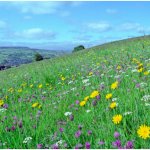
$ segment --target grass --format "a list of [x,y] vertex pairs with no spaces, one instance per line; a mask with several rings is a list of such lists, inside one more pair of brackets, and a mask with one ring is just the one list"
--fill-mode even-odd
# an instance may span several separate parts
[[[58,143],[58,148],[75,148],[78,144],[82,145],[82,148],[87,148],[86,142],[89,142],[91,148],[117,148],[112,145],[112,142],[116,141],[114,134],[115,131],[119,132],[120,136],[121,146],[124,147],[128,141],[133,141],[133,148],[150,148],[150,138],[144,139],[138,136],[137,131],[141,125],[146,124],[144,125],[150,126],[150,108],[149,104],[150,100],[148,96],[150,91],[149,84],[150,80],[149,75],[144,75],[145,72],[150,70],[150,43],[149,37],[142,37],[140,38],[127,40],[118,42],[110,43],[100,46],[98,46],[76,53],[52,59],[20,66],[17,68],[13,68],[0,72],[0,99],[2,99],[4,103],[1,107],[0,117],[1,121],[0,128],[1,133],[0,136],[1,141],[0,148],[37,148],[38,143],[43,148],[56,148]],[[93,91],[99,91],[100,98],[90,98],[82,108],[78,103],[78,101],[82,101],[86,96],[90,96]],[[113,123],[112,119],[115,114],[121,114],[123,118],[121,122],[117,125]],[[137,69],[138,63],[133,61],[134,58],[144,65],[142,72],[138,72]],[[113,109],[108,108],[113,99],[117,102],[117,107]],[[116,81],[120,82],[118,88],[114,90],[109,87]],[[106,101],[106,94],[112,93],[112,98]],[[77,138],[74,133],[81,130],[81,135]],[[65,116],[65,112],[72,112],[71,116]],[[32,108],[32,105],[38,101],[38,106]],[[101,141],[105,143],[101,145],[97,143]],[[80,124],[82,129],[77,129]],[[64,132],[59,132],[61,127]],[[24,140],[28,137],[33,139]],[[148,98],[143,101],[144,96]],[[89,129],[92,133],[88,135]],[[41,89],[38,85],[42,85]],[[132,112],[130,113],[126,115],[127,112]],[[8,109],[3,109],[4,107]]]

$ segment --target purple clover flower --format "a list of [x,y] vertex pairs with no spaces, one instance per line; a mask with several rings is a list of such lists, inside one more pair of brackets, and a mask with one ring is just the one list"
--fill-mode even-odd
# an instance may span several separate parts
[[121,146],[121,141],[120,140],[117,140],[111,144],[116,148],[120,148]]
[[85,144],[86,149],[90,149],[90,144],[91,143],[87,142]]
[[115,131],[114,133],[114,137],[117,138],[120,136],[119,132]]
[[81,133],[81,131],[79,129],[75,134],[76,139],[77,138],[80,137]]
[[42,149],[42,146],[44,145],[40,144],[37,144],[37,149]]
[[125,146],[126,149],[133,149],[134,147],[133,145],[133,141],[127,141],[126,145]]

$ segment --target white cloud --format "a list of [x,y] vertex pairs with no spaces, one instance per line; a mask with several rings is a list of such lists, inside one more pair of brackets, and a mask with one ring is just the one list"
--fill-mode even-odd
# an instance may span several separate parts
[[105,32],[111,29],[112,28],[110,24],[105,22],[99,22],[95,23],[91,23],[87,24],[87,27],[90,29],[96,30],[101,32]]
[[35,1],[37,2],[12,2],[11,4],[23,13],[39,14],[52,14],[57,12],[62,5],[64,3],[58,2],[39,2]]
[[115,9],[106,9],[106,12],[109,14],[115,14],[119,12]]
[[33,39],[37,40],[40,39],[54,39],[56,35],[57,34],[51,31],[47,30],[46,30],[39,28],[30,28],[32,29],[27,29],[20,32],[16,32],[15,31],[14,36],[19,38],[20,36],[20,38]]

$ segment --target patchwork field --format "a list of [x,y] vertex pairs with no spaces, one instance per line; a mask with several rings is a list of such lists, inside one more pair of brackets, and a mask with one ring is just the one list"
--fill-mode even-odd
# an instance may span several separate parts
[[65,56],[60,57],[24,65],[6,70],[0,72],[0,132],[0,148],[30,148],[34,149],[39,148],[51,148],[55,149],[60,148],[84,148],[88,149],[105,148],[150,148],[150,77],[150,37],[140,37],[142,38],[131,39],[110,43],[98,46]]

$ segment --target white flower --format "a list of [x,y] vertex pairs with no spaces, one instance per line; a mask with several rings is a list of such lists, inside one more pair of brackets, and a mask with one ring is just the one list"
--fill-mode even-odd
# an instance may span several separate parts
[[125,112],[124,115],[128,115],[133,113],[132,112]]
[[55,144],[58,146],[63,144],[65,142],[62,140],[59,141]]
[[87,86],[91,85],[91,83],[87,83],[83,86]]
[[146,95],[144,96],[143,96],[141,100],[144,101],[149,101],[150,99],[150,95]]
[[73,82],[73,81],[69,81],[68,84],[74,83]]
[[72,88],[71,91],[75,91],[76,90],[76,86],[75,88]]
[[92,110],[86,110],[87,114],[88,113]]
[[2,112],[2,113],[6,111],[8,109],[2,108],[1,107],[0,112]]
[[65,112],[64,114],[65,116],[69,116],[73,113],[71,112]]
[[137,72],[137,69],[133,69],[132,72]]
[[24,144],[29,143],[32,139],[32,137],[26,137],[23,142]]
[[83,83],[85,83],[89,82],[89,79],[86,79],[82,80]]
[[112,101],[116,101],[117,99],[118,98],[113,98]]

